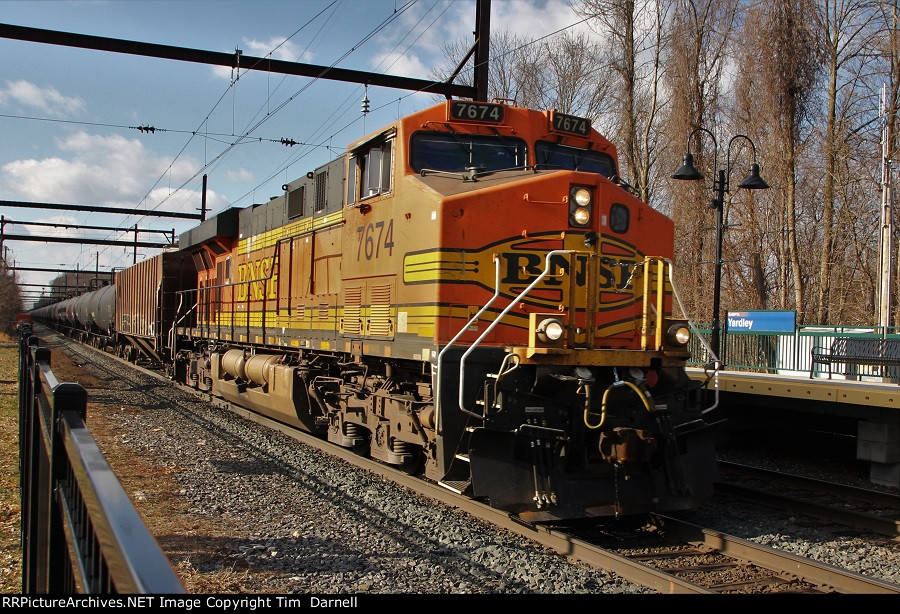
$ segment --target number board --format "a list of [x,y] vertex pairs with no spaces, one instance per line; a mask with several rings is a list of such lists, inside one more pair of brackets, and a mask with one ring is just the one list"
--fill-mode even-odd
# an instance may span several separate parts
[[451,101],[449,105],[450,119],[454,120],[499,123],[503,121],[504,117],[504,108],[502,105],[478,102],[456,101]]
[[591,129],[591,124],[589,119],[560,113],[553,111],[551,115],[552,130],[570,133],[582,136],[589,136]]

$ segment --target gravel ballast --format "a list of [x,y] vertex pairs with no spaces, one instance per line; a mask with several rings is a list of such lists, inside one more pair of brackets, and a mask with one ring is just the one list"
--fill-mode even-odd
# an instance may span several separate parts
[[[199,557],[190,564],[198,573],[242,572],[241,589],[255,592],[333,594],[338,593],[444,594],[511,593],[653,593],[604,571],[569,561],[552,550],[478,520],[454,508],[417,495],[382,478],[213,405],[189,393],[68,340],[48,337],[45,343],[54,354],[64,350],[81,369],[116,385],[114,389],[88,387],[89,402],[105,405],[106,420],[114,427],[116,448],[128,447],[166,471],[179,486],[173,496],[182,498],[201,535],[205,527],[229,528],[230,538],[217,541],[221,558]],[[150,498],[145,492],[128,491],[140,511]],[[178,556],[169,555],[178,570]],[[89,428],[92,409],[88,408]]]
[[[118,451],[127,447],[158,468],[176,485],[168,495],[188,518],[179,520],[199,536],[213,527],[217,533],[214,552],[205,554],[174,547],[167,553],[179,572],[187,568],[202,576],[240,576],[235,588],[185,583],[192,592],[234,592],[331,594],[340,593],[441,594],[456,593],[637,594],[653,592],[604,571],[569,561],[553,551],[475,519],[454,508],[414,494],[383,479],[223,409],[71,341],[48,335],[44,343],[55,354],[63,351],[89,375],[106,382],[89,389],[88,426],[94,412],[103,412]],[[900,543],[838,527],[826,530],[816,523],[768,511],[739,507],[726,509],[712,504],[679,514],[680,518],[879,579],[900,583]],[[140,511],[157,496],[125,486]],[[166,551],[167,538],[157,537]]]

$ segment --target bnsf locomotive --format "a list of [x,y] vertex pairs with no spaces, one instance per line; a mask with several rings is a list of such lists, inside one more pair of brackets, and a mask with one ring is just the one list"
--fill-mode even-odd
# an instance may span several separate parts
[[225,211],[180,236],[177,247],[116,274],[114,287],[39,309],[35,315],[79,331],[80,335],[131,359],[146,358],[165,365],[177,381],[399,467],[533,521],[690,508],[710,494],[717,475],[711,425],[704,419],[700,387],[685,375],[689,323],[673,317],[671,275],[674,223],[632,195],[618,179],[616,149],[583,118],[495,103],[449,100],[404,118],[350,145],[347,154],[284,186],[284,194],[264,204]]

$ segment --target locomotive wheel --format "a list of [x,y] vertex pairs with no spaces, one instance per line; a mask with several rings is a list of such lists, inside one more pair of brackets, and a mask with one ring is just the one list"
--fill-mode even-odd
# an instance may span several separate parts
[[415,475],[421,472],[424,466],[424,455],[421,450],[415,449],[412,454],[410,454],[398,468],[405,473],[409,475]]
[[367,437],[353,445],[351,449],[356,455],[366,458],[370,458],[370,438]]

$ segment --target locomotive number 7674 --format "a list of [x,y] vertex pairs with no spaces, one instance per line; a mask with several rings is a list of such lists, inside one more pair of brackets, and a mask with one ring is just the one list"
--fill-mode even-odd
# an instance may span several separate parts
[[379,221],[357,227],[358,241],[357,260],[361,260],[363,255],[367,261],[380,256],[381,252],[381,248],[384,247],[389,257],[392,253],[392,249],[394,245],[393,238],[393,221],[391,218],[386,225],[385,221]]

